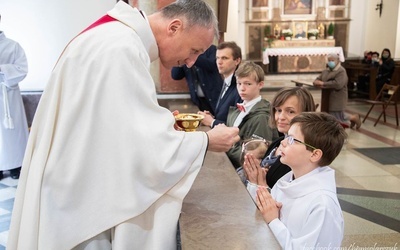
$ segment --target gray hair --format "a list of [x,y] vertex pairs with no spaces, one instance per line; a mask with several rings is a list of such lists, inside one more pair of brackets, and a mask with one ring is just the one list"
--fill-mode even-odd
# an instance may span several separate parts
[[188,28],[195,26],[200,26],[206,28],[212,27],[214,30],[214,35],[217,40],[219,37],[218,20],[211,6],[202,0],[178,0],[167,6],[161,9],[161,12],[164,17],[172,19],[179,17],[184,17],[187,21]]
[[334,53],[330,53],[332,54],[328,54],[327,59],[332,58],[333,58],[337,61],[339,59],[339,55]]

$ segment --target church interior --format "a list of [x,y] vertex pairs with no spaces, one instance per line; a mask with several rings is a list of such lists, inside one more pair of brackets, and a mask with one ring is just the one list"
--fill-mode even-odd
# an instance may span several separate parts
[[[220,41],[235,41],[242,48],[243,60],[254,61],[262,67],[265,73],[265,85],[261,92],[263,98],[270,101],[280,88],[293,87],[300,82],[311,92],[320,112],[325,101],[320,89],[313,87],[312,82],[326,66],[326,55],[333,53],[337,54],[348,75],[348,103],[346,112],[360,115],[361,119],[365,118],[360,129],[345,128],[348,137],[342,150],[331,166],[335,170],[338,197],[344,216],[345,227],[342,249],[384,249],[397,249],[400,245],[400,132],[396,105],[387,106],[385,117],[381,117],[382,106],[376,105],[367,117],[371,105],[369,101],[374,100],[378,94],[373,80],[367,89],[356,88],[360,74],[377,74],[377,72],[361,63],[365,51],[382,51],[385,47],[390,49],[396,65],[389,85],[400,85],[400,1],[384,0],[368,1],[356,0],[206,0],[216,11],[220,24]],[[179,248],[187,249],[280,249],[248,193],[245,186],[241,182],[224,153],[208,153],[203,166],[190,192],[184,200],[180,222]],[[104,6],[96,8],[91,15],[77,14],[80,22],[71,24],[60,37],[51,25],[45,27],[52,31],[54,44],[45,56],[35,53],[49,44],[38,38],[40,43],[30,44],[31,37],[25,38],[23,32],[14,31],[23,24],[6,25],[6,18],[19,6],[11,1],[0,3],[3,19],[0,28],[21,41],[22,46],[26,48],[32,73],[20,84],[29,127],[32,122],[38,102],[52,67],[66,43],[78,32],[115,4],[115,0],[109,0]],[[169,70],[157,62],[152,65],[152,75],[156,84],[157,96],[160,105],[172,111],[177,110],[183,113],[195,113],[199,110],[191,101],[185,79],[177,81],[172,79]],[[18,180],[12,178],[5,172],[4,178],[0,180],[0,250],[5,249]],[[151,13],[173,0],[129,0],[129,4]],[[67,14],[81,3],[77,0],[62,4]],[[53,18],[56,10],[61,14],[63,9],[49,5],[49,10],[48,18]],[[60,19],[58,25],[66,25],[68,18]],[[394,100],[400,103],[400,89]],[[91,8],[85,4],[84,8]]]

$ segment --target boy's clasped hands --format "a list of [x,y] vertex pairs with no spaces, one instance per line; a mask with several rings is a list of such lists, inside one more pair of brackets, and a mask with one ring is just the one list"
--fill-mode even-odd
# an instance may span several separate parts
[[282,203],[275,201],[272,197],[268,190],[266,181],[265,177],[268,170],[267,168],[263,168],[259,165],[261,160],[257,158],[251,154],[246,154],[243,166],[245,168],[248,180],[252,183],[259,183],[257,193],[256,203],[262,215],[264,220],[268,223],[275,219],[279,218],[279,213],[282,206]]

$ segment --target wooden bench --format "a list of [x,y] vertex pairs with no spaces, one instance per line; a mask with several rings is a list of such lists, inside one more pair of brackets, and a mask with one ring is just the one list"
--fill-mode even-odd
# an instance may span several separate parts
[[[376,79],[378,71],[377,67],[372,67],[369,65],[356,62],[346,62],[341,65],[345,68],[348,76],[348,87],[349,97],[354,94],[357,96],[361,96],[368,99],[373,100],[375,99],[377,94],[376,89]],[[369,73],[370,79],[368,92],[364,92],[359,90],[360,89],[355,89],[354,83],[359,83],[359,76],[365,75]]]
[[[391,78],[391,79],[389,83],[391,85],[400,85],[400,62],[396,62],[395,69]],[[394,101],[399,102],[400,100],[400,94],[398,94],[393,97],[393,99]]]

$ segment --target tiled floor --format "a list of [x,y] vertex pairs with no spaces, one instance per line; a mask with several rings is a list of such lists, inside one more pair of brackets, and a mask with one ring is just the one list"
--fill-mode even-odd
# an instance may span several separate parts
[[[348,141],[337,159],[333,162],[332,167],[336,170],[338,190],[338,194],[345,218],[345,237],[342,245],[344,249],[359,249],[364,246],[370,249],[379,249],[379,247],[389,247],[387,249],[400,249],[400,161],[393,165],[383,165],[356,151],[355,148],[400,147],[400,129],[396,125],[393,116],[389,116],[386,125],[381,121],[375,128],[373,124],[378,114],[375,109],[369,118],[362,126],[360,130],[346,129],[348,136]],[[0,181],[0,250],[4,249],[7,239],[9,225],[17,182],[6,175],[4,179]],[[163,99],[162,103],[172,110],[178,109],[182,112],[196,111],[191,102],[185,99]],[[271,81],[267,80],[267,86],[262,93],[266,99],[271,100],[277,89],[283,86],[295,86],[289,81]],[[363,117],[366,113],[369,107],[363,103],[349,100],[348,111],[358,113]],[[310,88],[317,103],[320,103],[320,91]]]
[[4,246],[7,241],[9,224],[10,224],[11,215],[16,189],[19,180],[15,180],[9,177],[9,173],[5,171],[4,174],[4,179],[0,180],[0,250],[5,249]]

